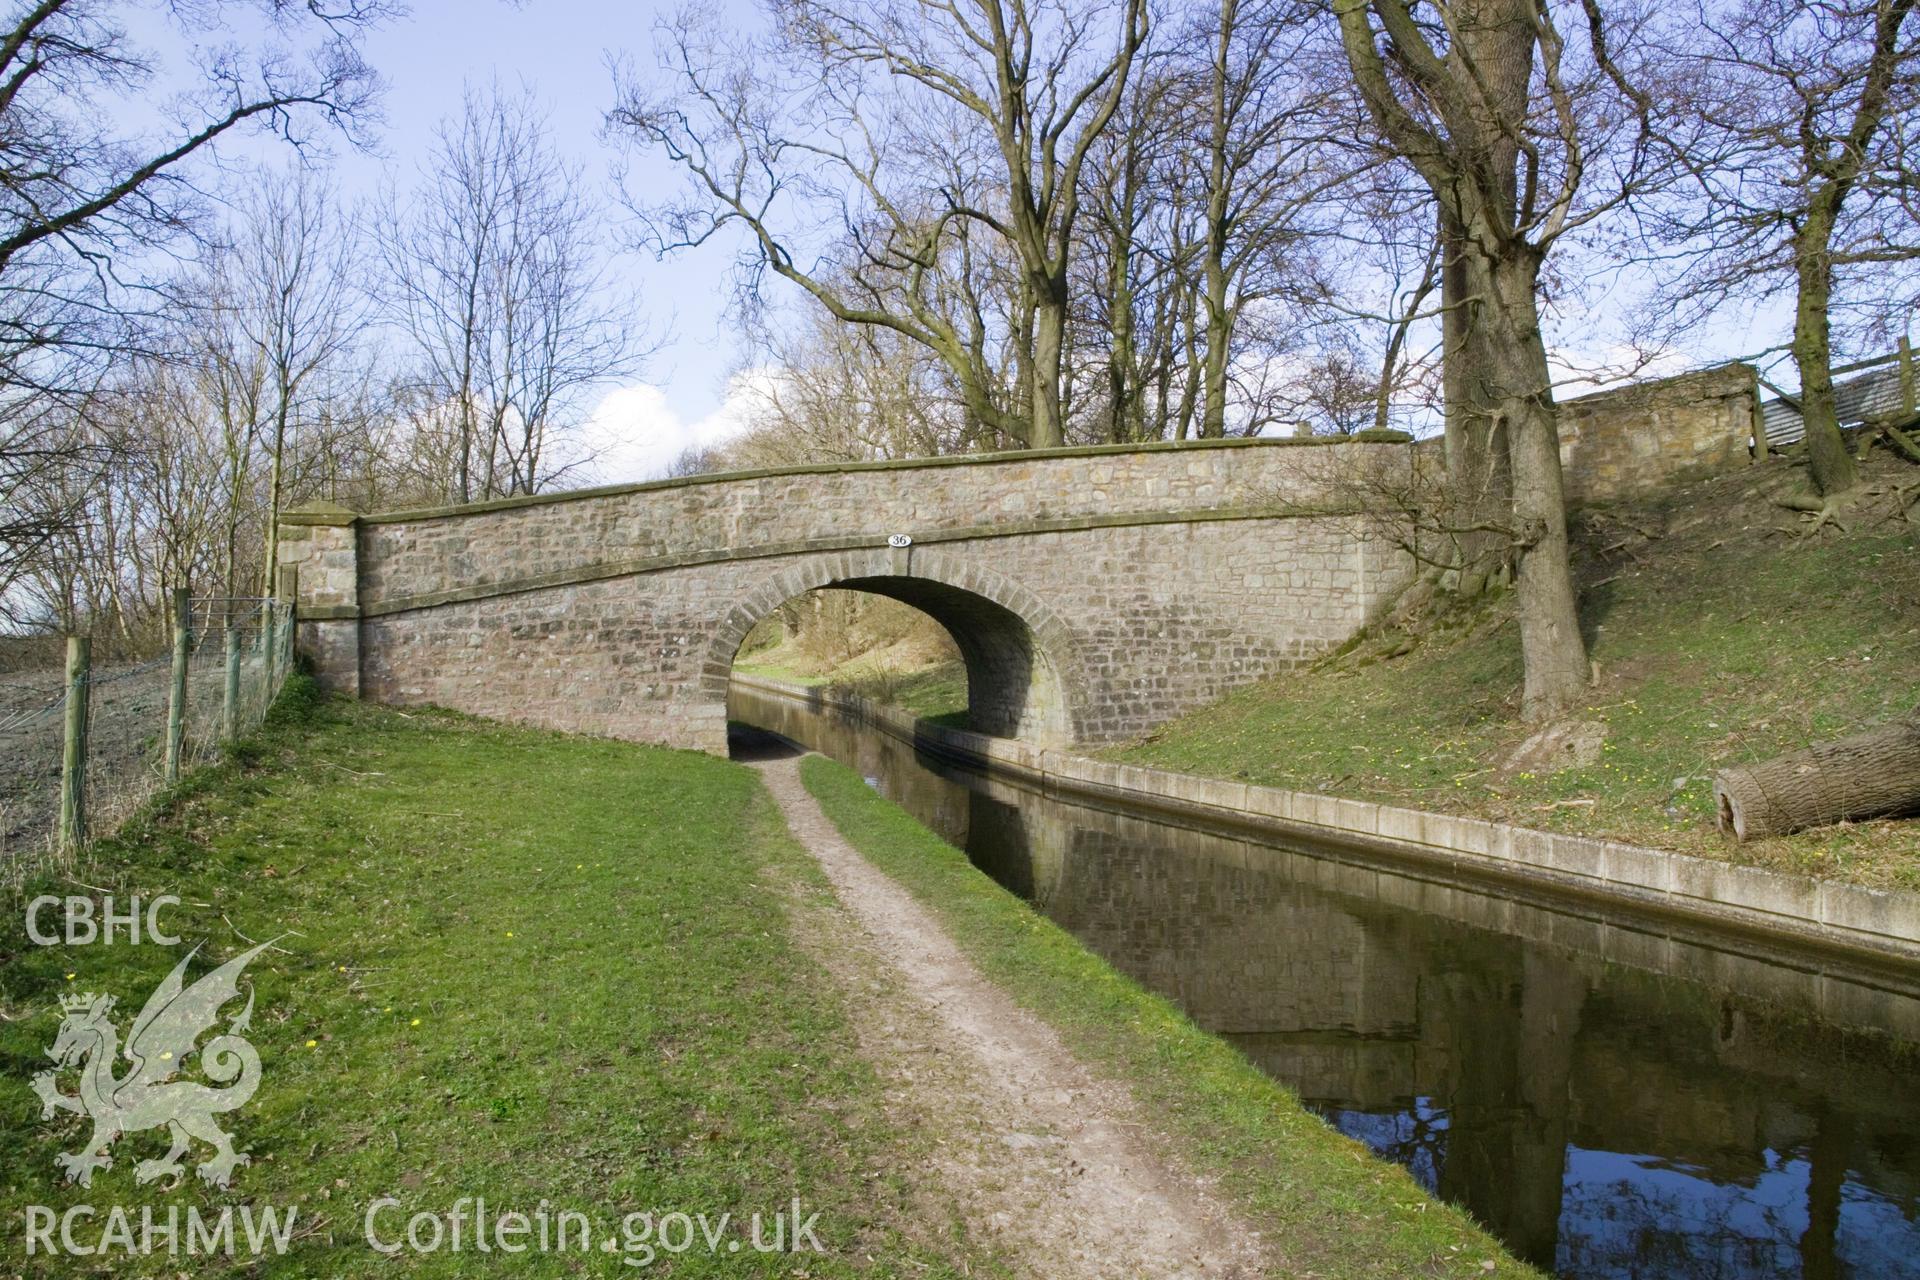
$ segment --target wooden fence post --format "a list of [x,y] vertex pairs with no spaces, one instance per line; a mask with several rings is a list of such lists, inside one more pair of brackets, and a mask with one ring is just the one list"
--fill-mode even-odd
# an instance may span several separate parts
[[181,774],[187,715],[188,677],[190,654],[190,603],[188,589],[177,588],[172,592],[173,614],[173,639],[171,681],[167,720],[164,766],[165,783],[170,786],[178,782]]
[[224,639],[225,679],[223,702],[223,739],[233,741],[239,733],[239,706],[242,648],[239,630],[230,619],[226,622]]
[[1916,382],[1911,343],[1907,336],[1902,336],[1899,345],[1899,369],[1903,419],[1910,420],[1916,415]]
[[73,634],[66,639],[66,695],[59,817],[58,841],[61,850],[75,850],[85,843],[86,836],[85,774],[87,765],[90,700],[90,636]]

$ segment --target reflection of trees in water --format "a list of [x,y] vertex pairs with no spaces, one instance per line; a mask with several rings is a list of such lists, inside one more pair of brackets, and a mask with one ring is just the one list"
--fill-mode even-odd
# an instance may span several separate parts
[[1388,1113],[1361,1112],[1308,1103],[1341,1133],[1367,1145],[1373,1152],[1406,1168],[1419,1184],[1430,1193],[1438,1194],[1441,1176],[1445,1166],[1449,1120],[1445,1111],[1433,1107],[1431,1098],[1416,1098],[1412,1109]]
[[1830,1275],[1832,1271],[1801,1267],[1800,1244],[1806,1223],[1804,1201],[1770,1204],[1717,1184],[1688,1178],[1687,1184],[1666,1186],[1651,1180],[1623,1179],[1570,1184],[1555,1272],[1576,1277],[1660,1277],[1664,1280],[1741,1280],[1757,1276]]

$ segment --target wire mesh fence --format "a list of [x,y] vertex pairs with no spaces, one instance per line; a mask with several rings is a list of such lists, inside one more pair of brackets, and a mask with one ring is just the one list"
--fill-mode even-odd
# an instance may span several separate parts
[[84,642],[69,645],[68,669],[37,672],[0,681],[0,887],[13,888],[37,870],[61,865],[87,840],[108,834],[163,786],[219,756],[226,742],[261,723],[292,663],[293,626],[290,605],[267,599],[201,598],[181,602],[172,654],[130,663],[92,665]]
[[45,853],[53,848],[59,803],[66,699],[64,674],[58,670],[12,679],[0,686],[0,854],[6,861],[0,872],[9,884],[19,879],[14,865],[17,856],[30,850]]

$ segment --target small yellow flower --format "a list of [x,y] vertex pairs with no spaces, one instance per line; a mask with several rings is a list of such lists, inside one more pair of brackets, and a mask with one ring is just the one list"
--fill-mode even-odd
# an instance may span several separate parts
[[70,972],[65,974],[65,979],[68,981],[73,981],[76,977],[75,973]]
[[506,931],[505,937],[512,938],[515,934],[511,931]]
[[308,1039],[306,1042],[306,1048],[313,1048],[317,1047],[318,1041],[315,1039]]
[[392,1012],[392,1006],[386,1006],[388,1007],[383,1007],[382,1012]]
[[421,1020],[418,1017],[411,1020],[410,1025],[416,1027],[421,1024]]

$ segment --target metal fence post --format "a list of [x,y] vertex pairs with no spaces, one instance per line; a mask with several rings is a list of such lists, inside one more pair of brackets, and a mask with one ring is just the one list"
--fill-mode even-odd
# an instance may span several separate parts
[[66,639],[66,692],[58,838],[60,849],[77,850],[86,840],[85,778],[88,753],[87,744],[90,703],[90,636],[73,634]]
[[170,786],[176,784],[180,778],[185,739],[190,649],[190,607],[189,594],[187,588],[175,588],[172,594],[173,620],[172,676],[168,708],[164,766],[165,783]]
[[223,703],[223,738],[229,742],[237,738],[239,732],[241,659],[242,651],[240,632],[230,619],[226,622],[224,639],[225,679]]

